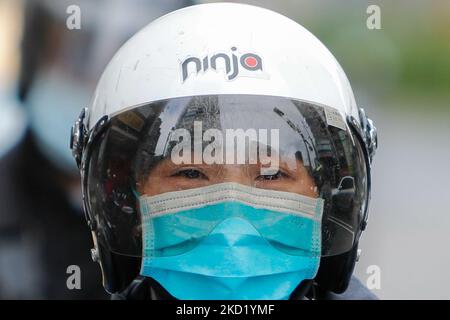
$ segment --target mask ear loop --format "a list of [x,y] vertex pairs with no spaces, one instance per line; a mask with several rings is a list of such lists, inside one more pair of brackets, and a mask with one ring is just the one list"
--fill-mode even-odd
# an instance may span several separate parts
[[138,192],[134,186],[133,187],[132,185],[131,190],[136,199],[139,200],[142,195]]

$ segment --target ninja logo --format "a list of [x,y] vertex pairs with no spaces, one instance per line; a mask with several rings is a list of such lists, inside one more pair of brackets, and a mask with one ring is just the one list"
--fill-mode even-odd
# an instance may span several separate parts
[[205,72],[210,69],[218,70],[224,68],[225,73],[228,80],[233,80],[241,73],[240,66],[249,71],[262,71],[262,61],[261,57],[253,53],[246,53],[239,57],[234,53],[238,50],[235,46],[231,48],[231,56],[225,53],[219,53],[215,54],[211,57],[207,56],[202,59],[195,57],[190,57],[184,60],[181,65],[182,69],[182,81],[185,82],[192,72],[193,70],[196,75],[201,72]]

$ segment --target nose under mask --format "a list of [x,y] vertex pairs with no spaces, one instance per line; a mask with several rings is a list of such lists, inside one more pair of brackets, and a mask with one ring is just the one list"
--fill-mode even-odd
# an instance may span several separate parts
[[[175,198],[186,199],[186,193],[192,193],[192,190],[172,192],[167,197],[173,200],[165,205],[160,196],[150,197],[141,197],[141,210],[143,214],[143,256],[141,270],[141,275],[151,277],[160,283],[170,294],[179,299],[204,299],[208,300],[223,299],[287,299],[299,284],[306,279],[314,279],[319,266],[321,246],[320,240],[321,234],[320,222],[322,213],[322,199],[314,199],[282,192],[252,188],[232,183],[227,183],[208,187],[193,189],[197,193],[208,199],[209,204],[198,207],[193,203],[183,201],[183,207],[174,212],[171,208],[173,203],[178,203]],[[225,218],[213,224],[210,219],[204,223],[215,226],[193,246],[176,254],[156,254],[155,248],[161,224],[158,220],[168,216],[175,217],[188,211],[193,218],[197,212],[197,222],[181,220],[186,223],[200,224],[206,210],[210,209],[215,213],[217,202],[228,205],[221,207],[234,209],[224,213]],[[291,239],[283,239],[291,246],[301,247],[301,251],[281,250],[279,246],[274,246],[273,242],[282,243],[283,230],[267,233],[264,228],[259,228],[263,219],[266,228],[283,228],[292,223],[284,218],[293,216],[302,221],[297,231],[304,234],[297,238],[298,243],[293,243]],[[292,201],[292,208],[310,208],[309,212],[292,212],[276,211],[260,205],[268,201],[274,205],[287,195]],[[166,209],[152,217],[152,199]],[[172,225],[172,232],[183,234],[183,225]],[[271,211],[270,220],[261,214]],[[195,242],[195,235],[185,241]],[[214,201],[216,192],[220,195],[219,200]],[[247,203],[241,202],[242,196],[248,199]],[[169,244],[175,242],[165,241],[159,243]],[[254,199],[260,199],[260,204],[255,203]],[[304,200],[303,206],[297,202]],[[286,230],[286,238],[291,233]],[[308,239],[305,244],[301,239]]]

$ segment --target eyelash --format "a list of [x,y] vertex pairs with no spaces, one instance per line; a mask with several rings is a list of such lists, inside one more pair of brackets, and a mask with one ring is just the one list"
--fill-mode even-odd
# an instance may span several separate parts
[[[177,177],[184,177],[190,179],[197,179],[199,178],[204,179],[208,179],[206,175],[205,175],[200,171],[195,169],[189,168],[187,169],[181,169],[173,174],[172,176]],[[197,175],[196,177],[188,176],[193,173],[194,173]]]
[[[171,176],[176,177],[184,177],[190,179],[208,179],[208,177],[200,171],[196,169],[189,168],[187,169],[181,169],[176,172]],[[269,175],[261,175],[257,177],[256,176],[256,180],[263,181],[269,181],[278,180],[281,178],[289,178],[291,177],[287,174],[279,170],[275,174]],[[192,176],[193,172],[195,175],[195,177]]]
[[[261,175],[257,177],[257,180],[270,181],[274,180],[278,180],[280,178],[290,178],[290,176],[283,172],[279,170],[275,174],[271,175]],[[275,177],[276,179],[273,178]]]

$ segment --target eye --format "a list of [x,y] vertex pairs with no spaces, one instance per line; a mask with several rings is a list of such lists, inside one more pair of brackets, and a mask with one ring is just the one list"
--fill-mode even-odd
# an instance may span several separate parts
[[288,178],[290,177],[281,171],[279,169],[277,172],[273,174],[261,175],[257,177],[257,180],[270,181],[275,180],[279,180],[283,178]]
[[182,169],[178,171],[174,174],[171,176],[178,177],[183,177],[189,179],[207,179],[207,178],[203,173],[196,169],[188,168],[190,169]]

